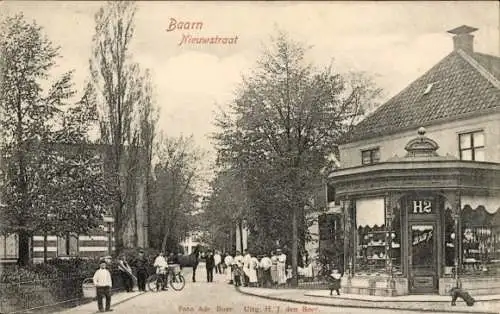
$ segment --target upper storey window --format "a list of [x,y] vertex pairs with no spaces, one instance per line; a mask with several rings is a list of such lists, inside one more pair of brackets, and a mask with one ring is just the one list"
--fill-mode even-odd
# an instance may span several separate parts
[[380,152],[379,148],[372,148],[374,149],[364,150],[361,152],[362,156],[362,164],[364,165],[368,165],[376,163],[380,161]]
[[485,150],[484,131],[476,131],[472,132],[459,134],[459,143],[460,159],[462,160],[481,161],[485,161]]

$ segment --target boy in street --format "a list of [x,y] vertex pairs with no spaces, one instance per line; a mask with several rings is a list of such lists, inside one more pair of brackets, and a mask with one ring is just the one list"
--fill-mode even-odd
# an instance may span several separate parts
[[331,274],[330,273],[329,281],[330,285],[329,283],[330,295],[334,294],[333,293],[333,291],[336,291],[337,295],[340,295],[341,281],[341,275],[338,271],[336,267],[334,267]]
[[[100,267],[95,273],[93,277],[93,282],[96,288],[97,302],[99,311],[102,312],[107,311],[105,312],[112,311],[110,308],[111,300],[111,293],[112,281],[110,272],[106,268],[106,261],[101,259],[100,263]],[[102,299],[105,298],[106,302],[105,311],[103,308],[103,304]]]
[[153,265],[156,269],[156,273],[159,275],[159,279],[157,282],[157,289],[158,291],[163,290],[168,290],[167,282],[168,264],[163,252],[160,252],[158,256],[156,258]]

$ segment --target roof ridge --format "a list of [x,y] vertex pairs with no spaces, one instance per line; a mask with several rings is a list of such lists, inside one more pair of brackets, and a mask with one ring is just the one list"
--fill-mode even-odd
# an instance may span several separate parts
[[500,81],[492,74],[486,69],[478,62],[476,60],[461,49],[458,49],[458,54],[474,68],[484,77],[498,89],[500,89]]

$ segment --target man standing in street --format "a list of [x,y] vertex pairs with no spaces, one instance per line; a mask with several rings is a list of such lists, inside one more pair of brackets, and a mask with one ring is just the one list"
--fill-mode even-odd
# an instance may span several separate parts
[[213,273],[215,265],[214,254],[213,256],[212,251],[209,251],[205,261],[206,265],[207,278],[207,282],[213,282]]
[[217,274],[221,274],[221,263],[222,259],[220,254],[219,251],[215,251],[214,257],[215,267],[215,273]]
[[144,253],[141,249],[139,252],[138,256],[134,262],[134,266],[135,266],[137,272],[137,276],[138,286],[139,291],[145,292],[146,290],[146,280],[148,276],[148,272],[147,269],[148,265],[148,261],[146,257],[145,258]]
[[262,274],[263,280],[263,286],[265,287],[269,287],[267,286],[272,285],[271,274],[271,270],[272,262],[268,254],[267,254],[262,257],[262,258],[260,262],[260,265],[263,275]]
[[226,273],[226,268],[225,259],[227,255],[226,251],[222,251],[221,256],[221,273],[224,274]]
[[225,268],[226,274],[226,280],[227,280],[229,284],[233,284],[232,269],[233,261],[233,257],[229,254],[227,254],[224,259]]
[[[112,281],[110,272],[106,268],[106,261],[101,259],[100,263],[100,267],[95,273],[93,277],[93,283],[96,288],[96,293],[98,308],[100,312],[111,311],[110,307],[111,303],[111,293]],[[103,297],[106,301],[105,310],[103,307]]]

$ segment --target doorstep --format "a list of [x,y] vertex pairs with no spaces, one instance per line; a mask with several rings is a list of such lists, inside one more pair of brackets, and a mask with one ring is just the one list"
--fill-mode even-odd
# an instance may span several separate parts
[[[377,302],[445,302],[451,302],[451,296],[439,295],[431,294],[433,295],[415,295],[393,296],[392,297],[382,296],[365,295],[357,294],[342,294],[338,296],[334,293],[331,297],[328,290],[314,290],[312,291],[307,291],[303,294],[307,296],[318,297],[325,297],[339,299],[343,299],[360,301]],[[477,301],[500,301],[500,295],[480,295],[473,298]]]

